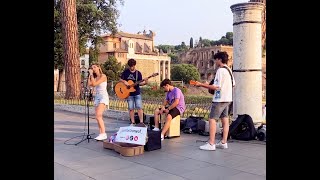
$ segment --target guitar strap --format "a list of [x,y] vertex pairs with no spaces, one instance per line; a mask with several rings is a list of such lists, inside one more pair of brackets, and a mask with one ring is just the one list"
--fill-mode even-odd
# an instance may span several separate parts
[[138,81],[137,77],[138,73],[138,70],[136,70],[136,79],[135,77],[136,83]]

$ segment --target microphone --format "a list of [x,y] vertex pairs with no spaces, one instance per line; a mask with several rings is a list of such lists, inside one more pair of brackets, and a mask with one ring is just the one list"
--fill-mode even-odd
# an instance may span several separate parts
[[89,68],[88,69],[87,73],[88,73],[87,77],[89,78],[90,75],[89,70],[92,69],[91,67]]

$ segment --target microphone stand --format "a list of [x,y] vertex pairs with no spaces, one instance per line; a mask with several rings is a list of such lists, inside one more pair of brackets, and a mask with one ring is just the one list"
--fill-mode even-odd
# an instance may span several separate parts
[[88,140],[88,144],[90,139],[94,139],[90,136],[96,133],[91,133],[90,135],[89,130],[89,101],[93,100],[92,99],[92,88],[89,89],[89,93],[88,90],[89,73],[88,76],[86,84],[84,96],[86,108],[87,120],[87,125],[88,129],[86,138],[83,139],[79,142],[74,145],[77,145],[82,142],[86,140]]

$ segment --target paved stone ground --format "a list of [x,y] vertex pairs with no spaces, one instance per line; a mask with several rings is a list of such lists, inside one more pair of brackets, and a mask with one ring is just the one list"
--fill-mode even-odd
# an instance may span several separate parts
[[[98,142],[93,140],[80,142],[78,145],[72,145],[78,142],[84,137],[85,138],[88,130],[87,126],[87,118],[84,114],[64,111],[55,106],[54,115],[54,180],[72,180],[93,179],[102,180],[106,179],[110,180],[133,179],[145,180],[154,179],[169,179],[176,180],[180,179],[213,180],[217,179],[240,180],[262,180],[266,179],[266,147],[265,142],[257,141],[252,141],[246,142],[242,141],[228,142],[229,149],[218,149],[215,151],[203,151],[198,148],[204,143],[197,140],[206,141],[208,137],[192,134],[181,134],[179,138],[165,139],[162,143],[162,149],[148,152],[141,155],[132,157],[124,157],[114,151],[103,148],[102,142]],[[106,130],[109,136],[118,130],[120,127],[129,125],[128,121],[117,118],[105,117]],[[93,115],[89,115],[89,132],[94,133],[93,138],[98,134],[98,127]]]

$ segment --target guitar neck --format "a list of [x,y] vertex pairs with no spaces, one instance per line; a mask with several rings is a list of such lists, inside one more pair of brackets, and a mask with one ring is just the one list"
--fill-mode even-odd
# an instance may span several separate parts
[[146,78],[136,82],[133,84],[131,85],[134,86],[135,86],[144,81],[152,77],[153,76],[150,76]]

